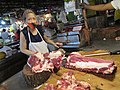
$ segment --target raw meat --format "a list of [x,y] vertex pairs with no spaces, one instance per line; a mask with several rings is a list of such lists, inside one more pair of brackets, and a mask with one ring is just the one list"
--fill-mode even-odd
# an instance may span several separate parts
[[114,61],[110,60],[98,59],[100,58],[87,57],[83,56],[76,52],[74,52],[70,54],[67,59],[65,66],[66,68],[75,69],[79,70],[80,71],[92,72],[106,74],[112,74],[115,69],[116,69],[116,64],[115,66]]
[[80,81],[76,80],[76,79],[72,72],[67,72],[63,74],[60,80],[57,81],[57,85],[55,86],[52,84],[46,84],[44,89],[42,90],[90,90],[90,84],[84,81]]
[[32,71],[36,73],[44,71],[53,71],[53,70],[55,66],[58,70],[60,68],[62,61],[63,57],[64,59],[64,54],[62,52],[58,51],[51,51],[53,52],[42,54],[41,56],[41,53],[37,53],[37,55],[35,56],[30,56],[28,59],[27,63],[32,69]]

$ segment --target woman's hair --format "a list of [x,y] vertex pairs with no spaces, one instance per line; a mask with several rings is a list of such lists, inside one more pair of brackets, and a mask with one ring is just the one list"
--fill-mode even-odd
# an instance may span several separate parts
[[23,17],[22,15],[24,22],[26,20],[26,16],[30,13],[33,13],[36,17],[36,15],[33,10],[29,9],[26,9],[23,14]]

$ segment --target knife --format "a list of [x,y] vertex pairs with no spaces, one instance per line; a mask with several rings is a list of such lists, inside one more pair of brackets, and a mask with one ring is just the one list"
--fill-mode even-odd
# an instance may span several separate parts
[[108,52],[106,52],[93,54],[82,55],[88,57],[92,56],[96,56],[109,55],[116,55],[120,54],[120,50],[115,50],[117,51]]

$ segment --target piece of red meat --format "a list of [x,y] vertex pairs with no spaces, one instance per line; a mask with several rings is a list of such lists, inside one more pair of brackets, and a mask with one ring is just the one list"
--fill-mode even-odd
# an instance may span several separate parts
[[50,59],[49,54],[50,53],[46,53],[44,54],[43,55],[45,59]]
[[47,85],[43,88],[46,88],[42,90],[53,90],[53,88],[56,90],[90,90],[90,84],[84,81],[80,81],[76,80],[76,79],[73,74],[73,72],[67,72],[63,74],[60,80],[57,81],[57,85],[53,87],[53,85],[49,84],[45,84]]
[[114,61],[110,60],[106,60],[98,58],[88,57],[83,56],[77,53],[72,53],[68,56],[65,66],[67,68],[75,69],[81,71],[92,72],[106,74],[112,74],[115,69],[116,69],[116,65],[115,65]]
[[35,56],[30,56],[28,59],[27,63],[32,69],[32,71],[36,73],[44,71],[49,71],[53,69],[54,68],[53,63],[52,63],[49,61],[45,60],[44,62],[39,59]]
[[[32,69],[32,71],[36,73],[44,71],[50,71],[57,72],[60,68],[62,61],[62,60],[64,56],[62,52],[58,51],[51,51],[53,52],[42,54],[42,56],[40,52],[40,55],[43,57],[39,57],[39,60],[38,57],[34,56],[30,56],[28,59],[27,63]],[[39,53],[36,54],[39,56]]]
[[54,65],[57,69],[60,69],[62,62],[62,56],[57,57],[59,58],[53,58],[52,61]]
[[32,67],[39,64],[40,60],[41,59],[39,59],[35,56],[30,56],[28,59],[27,64],[31,67]]
[[50,61],[51,59],[54,65],[57,69],[60,69],[60,67],[62,63],[63,57],[64,59],[64,55],[61,51],[57,50],[59,51],[54,51],[50,52],[48,57],[50,57]]
[[49,83],[45,84],[44,90],[56,90],[56,89],[53,84],[47,84]]

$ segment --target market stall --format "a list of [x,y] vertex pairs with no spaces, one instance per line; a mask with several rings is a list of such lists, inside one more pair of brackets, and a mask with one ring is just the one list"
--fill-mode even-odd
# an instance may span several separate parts
[[[120,64],[120,60],[119,62],[120,55],[104,55],[102,56],[95,56],[95,58],[101,58],[107,60],[114,60],[114,61],[117,66],[117,70],[111,74],[110,75],[106,75],[94,73],[81,72],[76,70],[67,69],[63,67],[61,67],[61,68],[57,74],[52,74],[51,76],[46,83],[50,83],[56,85],[57,80],[59,80],[61,78],[62,74],[66,72],[71,71],[73,72],[77,80],[84,81],[88,82],[91,86],[91,90],[119,90],[120,86],[120,78],[119,80],[120,76],[119,77],[120,71],[119,73],[120,69],[119,71],[120,67],[119,69]],[[39,90],[43,90],[44,86],[44,84],[43,84]]]
[[[89,83],[90,85],[91,90],[119,90],[120,86],[120,74],[119,76],[120,72],[120,60],[119,62],[120,55],[104,55],[100,56],[94,56],[94,58],[99,58],[107,60],[113,60],[115,64],[117,67],[117,69],[111,74],[106,75],[104,74],[92,73],[84,72],[76,70],[69,69],[62,67],[60,69],[57,73],[52,73],[52,74],[48,80],[40,86],[40,88],[36,90],[43,90],[43,87],[44,89],[46,83],[53,84],[55,87],[58,79],[59,80],[60,80],[62,75],[64,74],[62,73],[65,73],[69,71],[73,72],[76,79],[76,80],[81,81],[83,81]],[[23,74],[20,72],[18,73],[2,83],[2,85],[6,86],[7,88],[11,90],[22,89],[29,90],[33,90],[33,88],[29,88],[31,87],[27,85],[25,79],[23,78]],[[89,52],[82,52],[82,54],[88,54],[88,53]],[[102,50],[97,50],[99,51],[94,51],[97,53],[101,51]],[[92,53],[93,55],[93,51],[91,52],[89,54]],[[14,86],[15,84],[16,82],[16,86]]]

